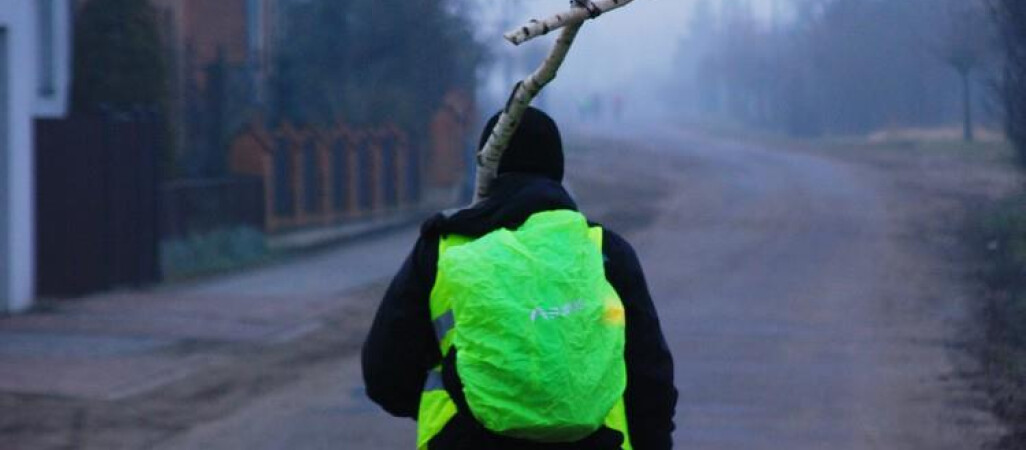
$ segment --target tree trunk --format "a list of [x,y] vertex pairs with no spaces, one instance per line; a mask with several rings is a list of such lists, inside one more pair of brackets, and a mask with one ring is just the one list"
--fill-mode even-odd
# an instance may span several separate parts
[[963,85],[963,110],[964,116],[963,131],[963,135],[965,142],[974,142],[974,136],[972,110],[970,70],[964,70],[959,73],[961,74]]

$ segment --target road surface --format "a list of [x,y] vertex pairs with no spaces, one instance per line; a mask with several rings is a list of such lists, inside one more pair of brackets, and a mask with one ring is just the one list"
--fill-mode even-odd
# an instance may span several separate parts
[[[971,403],[974,395],[959,375],[958,353],[949,346],[959,338],[956,325],[965,316],[966,291],[917,239],[901,196],[891,191],[884,173],[811,154],[789,152],[715,140],[672,129],[651,127],[626,136],[600,132],[576,133],[567,142],[570,183],[585,212],[629,237],[641,258],[676,362],[676,382],[680,392],[675,439],[677,448],[726,450],[833,449],[977,449],[997,430],[990,418]],[[293,383],[252,400],[233,414],[184,432],[157,447],[163,449],[325,449],[384,450],[413,448],[414,423],[385,416],[362,396],[358,357],[354,355],[311,366]],[[414,237],[410,232],[376,238],[373,252],[393,258],[392,270]],[[315,269],[320,277],[352,271],[353,258],[322,256]],[[392,273],[374,273],[360,267],[360,282],[385,279]],[[263,289],[281,289],[283,281],[269,282]],[[309,263],[295,275],[309,277]],[[290,279],[286,267],[280,279]]]

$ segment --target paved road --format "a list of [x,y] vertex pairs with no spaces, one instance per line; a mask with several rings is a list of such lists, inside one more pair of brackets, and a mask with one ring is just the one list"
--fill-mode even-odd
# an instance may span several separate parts
[[[875,174],[812,156],[706,141],[680,133],[651,132],[646,144],[669,192],[663,197],[655,223],[632,236],[645,262],[678,366],[677,381],[681,394],[676,440],[681,448],[728,449],[832,448],[837,449],[967,449],[979,445],[972,427],[952,426],[956,421],[975,421],[973,414],[950,407],[949,387],[941,379],[954,371],[943,343],[951,331],[936,310],[919,315],[922,285],[933,282],[901,240],[903,233]],[[624,136],[627,145],[640,141]]]
[[[991,427],[986,416],[956,402],[962,387],[946,343],[954,336],[950,321],[961,314],[958,289],[905,241],[907,233],[876,173],[813,156],[764,149],[711,140],[676,131],[652,128],[633,135],[590,134],[569,141],[572,184],[586,212],[629,235],[642,259],[677,365],[676,381],[681,393],[675,438],[679,449],[977,449]],[[352,359],[317,366],[295,384],[257,400],[238,413],[188,432],[160,448],[281,449],[285,448],[377,450],[412,449],[413,423],[385,417],[361,396],[358,360]],[[398,259],[396,248],[408,243],[409,235],[382,238],[377,245]]]

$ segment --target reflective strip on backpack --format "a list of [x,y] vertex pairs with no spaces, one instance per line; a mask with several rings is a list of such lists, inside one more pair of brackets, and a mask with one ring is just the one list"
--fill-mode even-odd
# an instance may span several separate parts
[[432,369],[429,373],[425,383],[424,391],[435,391],[444,390],[444,384],[441,372]]
[[455,327],[455,320],[453,311],[449,310],[434,320],[433,324],[436,332],[436,337],[441,341],[444,336]]
[[449,349],[451,348],[453,336],[453,331],[455,327],[455,319],[453,311],[450,309],[438,317],[433,321],[433,325],[436,337],[437,338],[441,348],[443,357],[448,354]]
[[456,405],[444,389],[440,368],[429,372],[421,398],[417,424],[418,429],[417,436],[417,450],[427,450],[429,442],[440,433],[452,418],[456,415],[457,409]]
[[604,425],[613,430],[620,432],[624,439],[622,450],[632,450],[633,448],[630,440],[624,400],[621,398],[616,404],[605,420]]
[[603,247],[603,229],[600,227],[593,227],[589,229],[589,239],[601,250]]

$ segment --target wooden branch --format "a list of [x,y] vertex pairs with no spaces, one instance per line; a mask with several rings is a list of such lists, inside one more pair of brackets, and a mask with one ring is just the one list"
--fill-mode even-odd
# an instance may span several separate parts
[[553,16],[543,20],[532,20],[521,28],[506,33],[504,37],[515,45],[519,45],[530,40],[547,34],[552,31],[574,24],[579,24],[590,18],[594,18],[603,13],[625,6],[635,0],[595,0],[587,4],[587,7],[574,6],[571,10]]
[[584,21],[579,21],[565,26],[553,49],[539,69],[515,86],[514,91],[484,147],[479,152],[477,158],[478,163],[474,201],[476,202],[488,196],[491,184],[496,176],[500,160],[519,124],[521,118],[533,100],[547,84],[553,80],[566,57]]
[[544,87],[555,78],[584,22],[588,19],[597,17],[601,14],[627,5],[634,0],[573,0],[571,10],[542,21],[533,20],[527,25],[506,35],[507,39],[517,45],[556,29],[563,29],[553,49],[540,67],[532,74],[515,86],[512,94],[497,123],[483,148],[477,154],[477,168],[474,203],[488,197],[492,181],[496,178],[499,163],[526,110]]

